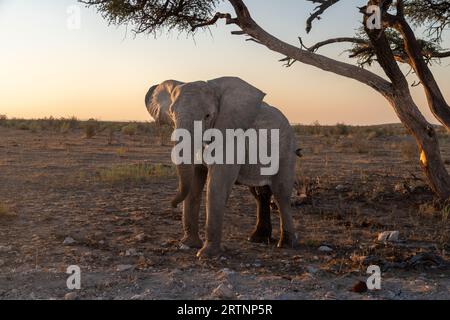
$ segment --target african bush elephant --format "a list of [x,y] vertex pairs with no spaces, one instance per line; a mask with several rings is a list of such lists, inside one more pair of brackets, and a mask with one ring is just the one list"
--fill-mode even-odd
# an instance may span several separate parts
[[[281,112],[263,101],[265,94],[245,81],[235,77],[222,77],[215,80],[186,83],[170,80],[150,88],[145,99],[147,109],[156,122],[170,124],[176,129],[184,129],[190,132],[194,132],[194,121],[201,122],[202,130],[215,129],[225,134],[228,129],[268,129],[276,129],[279,133],[279,170],[271,175],[261,175],[261,164],[177,164],[179,180],[178,192],[172,202],[174,208],[183,201],[183,220],[184,236],[181,242],[188,247],[199,248],[198,256],[214,256],[220,253],[224,210],[233,185],[238,184],[248,185],[258,202],[258,224],[249,240],[258,241],[270,238],[271,232],[269,203],[272,195],[280,211],[280,234],[279,247],[295,247],[297,240],[291,215],[290,198],[295,178],[296,145],[294,132],[288,121]],[[204,245],[198,234],[199,211],[202,193],[205,183],[207,187],[207,201],[206,240]]]

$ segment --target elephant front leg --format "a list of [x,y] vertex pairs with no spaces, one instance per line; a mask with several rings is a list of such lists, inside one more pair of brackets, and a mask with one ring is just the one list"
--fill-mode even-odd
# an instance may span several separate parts
[[190,248],[194,248],[198,249],[202,247],[203,243],[199,236],[199,213],[201,201],[202,194],[206,179],[207,175],[207,169],[202,166],[196,166],[194,174],[194,180],[189,194],[185,200],[183,204],[183,222],[184,236],[181,241],[182,244]]
[[214,165],[209,168],[207,187],[207,203],[206,240],[204,245],[197,255],[199,257],[213,257],[219,255],[221,251],[221,245],[223,221],[225,207],[233,186],[237,178],[239,170],[239,166],[233,165]]
[[257,206],[257,219],[256,228],[248,239],[250,241],[256,243],[270,243],[272,240],[272,226],[270,216],[270,204],[272,193],[269,186],[262,187],[251,187],[250,190],[254,196],[256,200]]

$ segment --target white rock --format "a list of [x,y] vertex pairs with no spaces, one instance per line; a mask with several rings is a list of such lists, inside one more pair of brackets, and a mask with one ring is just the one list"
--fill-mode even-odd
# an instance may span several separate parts
[[236,295],[232,289],[231,285],[221,284],[215,289],[214,288],[212,295],[220,299],[235,299],[236,297]]
[[179,248],[179,249],[184,251],[189,250],[190,250],[190,247],[184,244],[181,244]]
[[135,295],[131,297],[131,300],[145,300],[150,298],[150,290],[147,289],[144,293]]
[[316,274],[318,271],[318,269],[312,266],[309,266],[305,269],[307,269],[308,273],[312,274]]
[[380,233],[378,236],[378,241],[383,242],[395,242],[399,240],[399,231],[387,231]]
[[330,291],[328,292],[324,295],[324,298],[327,300],[336,300],[337,298],[335,294],[336,293],[334,293]]
[[332,252],[333,250],[333,249],[327,246],[321,246],[317,249],[321,252]]
[[232,270],[228,268],[224,268],[219,271],[219,272],[223,274],[224,275],[230,275],[235,274],[235,271]]
[[0,246],[0,252],[5,253],[6,253],[12,250],[12,246]]
[[67,293],[64,298],[64,300],[75,300],[79,297],[78,296],[76,292],[69,292],[71,293]]
[[75,243],[76,242],[73,238],[69,237],[66,237],[64,241],[63,240],[63,245],[70,245]]
[[118,272],[122,272],[127,271],[134,269],[134,266],[132,265],[118,265],[116,269]]
[[133,256],[137,255],[137,253],[136,249],[127,249],[125,253],[126,256]]
[[143,241],[145,238],[145,234],[143,233],[141,233],[137,235],[136,234],[135,239],[138,241]]
[[341,184],[339,185],[337,185],[335,189],[337,190],[335,191],[343,191],[345,188],[345,186]]

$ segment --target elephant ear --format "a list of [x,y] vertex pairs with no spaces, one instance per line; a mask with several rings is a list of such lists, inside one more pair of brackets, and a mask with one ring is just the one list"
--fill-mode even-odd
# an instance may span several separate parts
[[239,78],[235,77],[224,77],[208,81],[208,85],[212,87],[219,97],[219,111],[215,121],[214,127],[218,129],[247,129],[251,127],[261,107],[262,102],[266,94]]
[[145,103],[148,111],[156,123],[163,124],[173,125],[173,122],[171,118],[169,113],[169,109],[173,101],[171,95],[173,90],[178,86],[184,83],[174,80],[169,80],[157,85],[151,87],[148,92],[145,99]]

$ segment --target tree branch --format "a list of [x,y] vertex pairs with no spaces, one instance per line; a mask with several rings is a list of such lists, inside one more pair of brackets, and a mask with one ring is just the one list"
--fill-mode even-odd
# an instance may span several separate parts
[[192,32],[199,28],[208,26],[213,25],[220,19],[224,19],[226,20],[226,24],[232,24],[237,22],[237,20],[232,18],[230,14],[226,13],[226,14],[217,12],[211,20],[203,22],[204,23],[195,24],[193,25],[191,30]]
[[[428,104],[434,116],[450,131],[450,107],[447,103],[432,73],[423,57],[423,53],[413,31],[402,14],[403,0],[398,0],[396,6],[401,9],[397,12],[397,22],[394,26],[402,35],[404,42],[404,49],[409,58],[411,66],[414,70],[425,90],[425,93],[427,97]],[[446,57],[450,55],[449,51],[440,53]]]
[[330,72],[356,80],[365,84],[373,88],[385,96],[390,97],[393,93],[391,83],[374,73],[359,67],[332,59],[291,45],[280,40],[267,32],[258,25],[252,18],[246,6],[242,0],[229,0],[233,7],[238,18],[238,24],[244,32],[252,37],[271,50],[279,53],[289,58],[321,69]]
[[319,4],[315,9],[315,10],[310,16],[307,20],[306,25],[306,32],[309,33],[312,29],[312,23],[316,20],[320,20],[321,18],[320,16],[329,8],[341,0],[306,0],[315,3],[319,3]]

